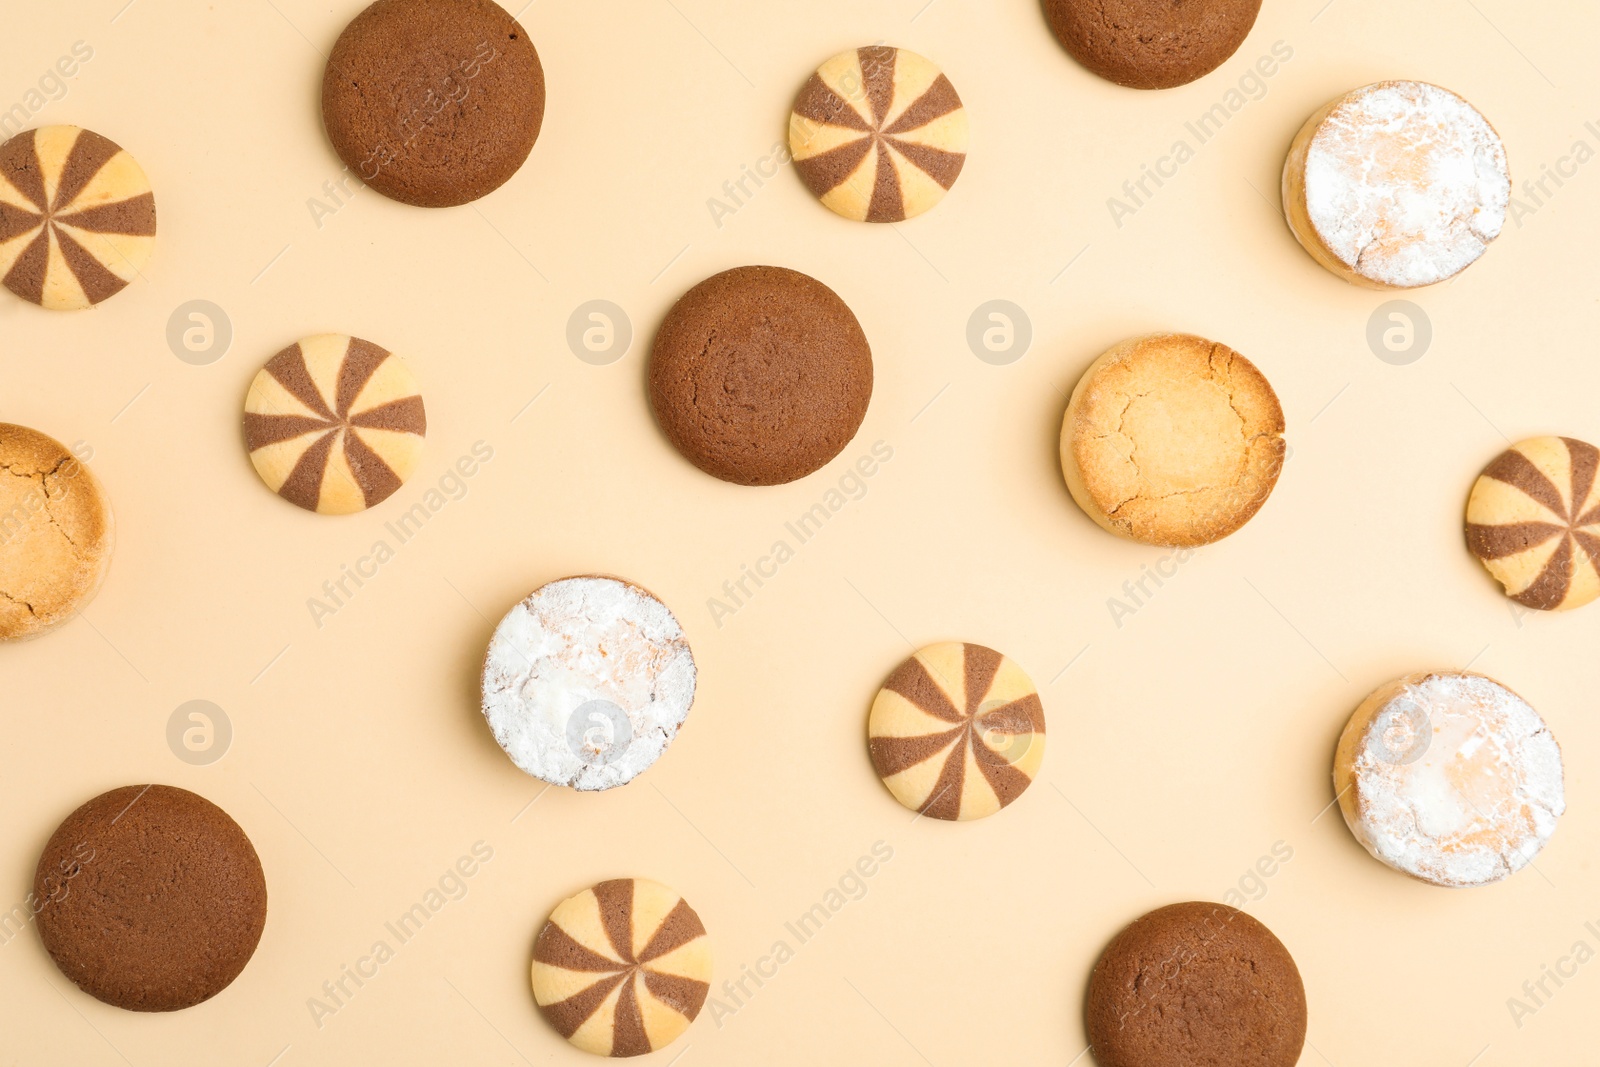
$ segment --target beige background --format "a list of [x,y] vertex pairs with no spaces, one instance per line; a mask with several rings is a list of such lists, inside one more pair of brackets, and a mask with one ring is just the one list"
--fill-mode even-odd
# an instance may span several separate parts
[[[95,55],[33,121],[93,127],[133,151],[154,181],[162,230],[145,278],[96,311],[51,315],[0,293],[1,416],[89,446],[118,511],[120,544],[108,584],[81,620],[39,642],[0,649],[5,722],[0,894],[21,901],[42,843],[70,809],[105,788],[153,779],[194,789],[224,806],[253,837],[267,869],[272,909],[257,957],[224,995],[176,1016],[127,1015],[80,994],[54,969],[31,931],[0,946],[0,1064],[584,1063],[535,1014],[525,976],[534,931],[559,898],[609,875],[650,875],[682,890],[713,932],[720,983],[755,962],[879,840],[895,858],[734,1015],[702,1018],[658,1063],[1069,1063],[1084,1050],[1081,991],[1098,950],[1125,921],[1171,900],[1223,897],[1280,841],[1294,852],[1249,905],[1297,956],[1312,1005],[1306,1064],[1572,1064],[1591,1057],[1600,963],[1590,964],[1518,1028],[1505,1002],[1600,923],[1600,723],[1594,704],[1600,606],[1566,617],[1519,617],[1461,546],[1460,515],[1474,474],[1511,439],[1554,432],[1598,440],[1597,164],[1589,164],[1455,283],[1412,295],[1435,325],[1432,350],[1409,367],[1379,362],[1364,335],[1382,296],[1335,281],[1299,250],[1279,217],[1276,184],[1286,146],[1306,115],[1338,92],[1385,77],[1427,78],[1463,92],[1498,125],[1519,180],[1560,159],[1600,116],[1592,11],[1490,0],[1270,0],[1239,56],[1196,85],[1152,95],[1097,82],[1057,47],[1032,0],[667,0],[535,1],[522,15],[548,71],[549,113],[533,157],[511,183],[475,206],[429,213],[362,193],[317,228],[306,203],[342,171],[317,119],[322,57],[361,0],[92,0],[12,7],[0,46],[0,107],[10,106],[80,39]],[[1294,454],[1275,497],[1242,533],[1199,554],[1118,628],[1106,603],[1164,554],[1110,538],[1072,506],[1056,464],[1064,395],[1093,356],[1128,333],[1185,329],[1230,343],[1262,366],[1285,402]],[[1471,663],[1519,690],[1547,717],[1566,751],[1569,811],[1538,866],[1497,887],[1456,893],[1415,885],[1366,856],[1328,806],[1332,744],[1350,710],[1373,687],[1411,669]],[[715,482],[684,463],[654,429],[641,385],[650,336],[674,297],[711,272],[748,262],[779,263],[820,277],[855,308],[875,348],[877,388],[860,437],[832,467],[795,485],[758,491]],[[660,593],[689,630],[702,675],[695,711],[666,758],[630,788],[599,796],[540,790],[498,751],[475,706],[477,664],[495,619],[541,581],[595,569],[627,575]],[[773,150],[802,79],[834,51],[879,40],[914,48],[943,65],[970,107],[975,143],[965,176],[934,214],[894,228],[835,219],[785,170],[718,228],[706,201]],[[248,380],[285,343],[333,329],[398,349],[422,379],[431,424],[424,467],[387,505],[346,520],[304,514],[263,490],[241,449],[237,419]],[[1016,657],[1043,688],[1050,744],[1041,779],[1012,809],[972,826],[913,821],[873,777],[862,740],[872,693],[913,644],[980,640]],[[306,605],[479,440],[495,459],[320,630]],[[495,858],[337,1014],[316,1025],[307,1003],[479,840]],[[894,457],[756,596],[718,627],[706,605],[879,440]],[[1105,204],[1278,42],[1294,57],[1121,229]],[[972,310],[995,297],[1016,301],[1033,319],[1033,349],[1005,368],[979,362],[964,339]],[[563,339],[573,308],[603,297],[633,317],[633,350],[605,368],[579,362]],[[180,363],[164,339],[169,314],[196,297],[227,309],[233,349],[210,367]],[[193,768],[167,748],[172,709],[198,697],[224,707],[236,734],[221,762]]]

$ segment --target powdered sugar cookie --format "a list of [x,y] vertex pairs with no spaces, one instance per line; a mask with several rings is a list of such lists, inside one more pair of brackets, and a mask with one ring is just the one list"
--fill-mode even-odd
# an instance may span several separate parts
[[1502,231],[1509,205],[1511,181],[1504,145],[1485,117],[1458,95],[1434,85],[1412,81],[1385,81],[1352,91],[1315,112],[1295,138],[1283,174],[1283,204],[1288,223],[1303,247],[1325,268],[1353,283],[1381,289],[1412,288],[1448,280],[1477,260]]
[[1500,881],[1526,866],[1550,839],[1565,808],[1562,757],[1557,742],[1539,714],[1518,695],[1487,677],[1465,671],[1415,673],[1376,690],[1356,711],[1342,735],[1335,757],[1334,781],[1344,818],[1357,839],[1379,860],[1415,878],[1443,887],[1472,887]]
[[678,621],[664,604],[639,586],[611,577],[585,576],[558,580],[538,589],[504,616],[490,642],[482,678],[482,709],[497,741],[520,769],[542,780],[580,790],[603,790],[626,784],[661,757],[690,711],[697,685],[693,655]]

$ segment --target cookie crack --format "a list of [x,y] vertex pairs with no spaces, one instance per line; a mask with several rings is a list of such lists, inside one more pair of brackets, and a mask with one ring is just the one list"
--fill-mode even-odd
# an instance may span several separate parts
[[33,618],[39,618],[38,614],[33,605],[29,602],[6,592],[5,590],[0,590],[0,597],[11,603],[21,605]]

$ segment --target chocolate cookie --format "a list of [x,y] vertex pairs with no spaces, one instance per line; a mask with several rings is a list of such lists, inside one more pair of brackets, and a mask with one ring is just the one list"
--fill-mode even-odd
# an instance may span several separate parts
[[802,88],[790,119],[790,145],[796,171],[814,195],[836,213],[856,221],[897,222],[922,214],[938,203],[955,183],[965,163],[969,135],[967,115],[961,100],[947,77],[931,61],[906,50],[877,46],[844,52],[823,64]]
[[422,207],[456,206],[477,200],[504,184],[528,157],[540,132],[545,104],[545,82],[538,54],[522,26],[492,0],[378,0],[354,19],[336,42],[326,67],[322,96],[323,122],[337,154],[362,181],[391,199]]
[[649,395],[658,423],[673,445],[696,466],[720,479],[742,485],[776,485],[802,478],[829,463],[851,440],[864,419],[873,387],[871,348],[853,312],[831,289],[807,275],[779,267],[751,266],[723,272],[693,287],[669,312],[656,337],[649,367]]
[[1217,68],[1235,53],[1253,28],[1262,0],[1044,0],[1045,11],[1054,34],[1078,62],[1095,74],[1117,84],[1138,89],[1163,89],[1188,84]]
[[1600,452],[1594,445],[1569,438],[1545,437],[1524,441],[1503,453],[1483,472],[1472,491],[1467,510],[1466,534],[1469,547],[1513,599],[1536,610],[1560,611],[1578,608],[1600,597]]
[[562,902],[552,913],[536,940],[530,976],[536,1003],[550,1024],[576,1047],[601,1056],[626,1057],[648,1054],[676,1040],[695,1019],[707,998],[712,971],[710,944],[699,916],[677,892],[648,879],[633,878],[605,881]]
[[1193,902],[1170,905],[1139,918],[1115,937],[1101,955],[1090,978],[1086,999],[1086,1023],[1094,1058],[1101,1067],[1191,1067],[1227,1064],[1254,1067],[1295,1067],[1306,1036],[1307,1006],[1300,973],[1285,947],[1264,925],[1245,913],[1220,904]]
[[35,638],[69,621],[98,591],[110,565],[114,536],[111,508],[96,478],[65,446],[45,435],[25,427],[0,422],[0,641]]
[[33,905],[43,944],[62,972],[88,994],[112,1005],[134,1011],[173,1011],[199,1004],[225,989],[249,963],[264,928],[268,896],[259,858],[244,832],[226,813],[203,798],[177,787],[151,785],[117,788],[85,803],[62,823],[43,850],[35,876]]
[[416,468],[422,452],[426,430],[425,408],[415,379],[401,359],[373,343],[336,333],[306,338],[275,355],[257,375],[247,395],[243,427],[250,458],[262,480],[277,494],[305,509],[326,514],[350,514],[371,507],[393,494]]
[[102,135],[71,125],[57,125],[26,131],[0,145],[0,280],[16,295],[51,310],[79,310],[97,304],[123,289],[151,257],[156,230],[156,210],[149,181],[133,157]]

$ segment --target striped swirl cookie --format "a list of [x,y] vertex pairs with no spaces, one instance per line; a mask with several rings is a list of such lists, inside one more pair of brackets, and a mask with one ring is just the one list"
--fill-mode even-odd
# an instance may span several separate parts
[[699,916],[675,891],[647,879],[608,880],[565,900],[553,911],[535,943],[531,977],[535,1000],[544,1015],[563,1037],[585,1052],[618,1057],[641,1055],[661,1049],[679,1037],[697,1016],[708,995],[712,968],[709,941]]
[[969,136],[968,120],[962,102],[948,78],[930,61],[909,51],[877,45],[842,53],[823,64],[801,90],[790,121],[790,147],[797,171],[810,190],[833,212],[855,221],[898,222],[922,214],[938,203],[959,177],[965,161]]
[[1559,611],[1580,607],[1600,597],[1600,478],[1600,449],[1570,438],[1544,437],[1521,442],[1495,459],[1475,483],[1467,506],[1466,533],[1469,547],[1512,598],[1533,609]]
[[1030,679],[1012,660],[985,646],[952,642],[926,647],[900,665],[883,686],[872,706],[869,722],[869,750],[875,769],[895,797],[906,807],[935,818],[964,821],[986,817],[1009,805],[1032,783],[1044,756],[1045,724],[1040,696]]
[[97,304],[123,289],[139,272],[153,252],[157,215],[149,181],[137,162],[119,146],[99,134],[66,124],[25,131],[0,145],[0,280],[16,295],[51,310],[77,310]]
[[424,404],[414,377],[400,358],[369,342],[344,335],[328,334],[306,338],[275,355],[257,375],[247,395],[244,422],[245,441],[258,474],[274,492],[305,509],[326,514],[352,514],[383,501],[404,483],[420,461],[426,429]]

